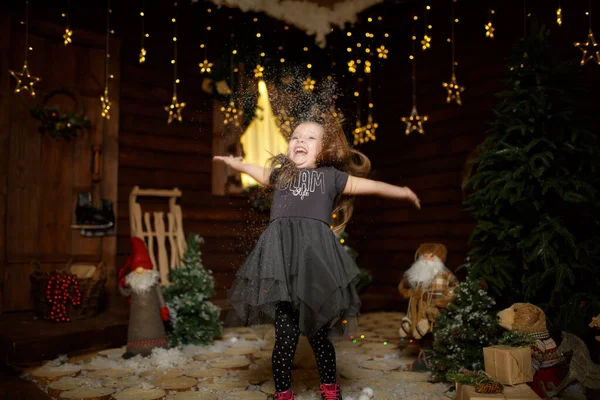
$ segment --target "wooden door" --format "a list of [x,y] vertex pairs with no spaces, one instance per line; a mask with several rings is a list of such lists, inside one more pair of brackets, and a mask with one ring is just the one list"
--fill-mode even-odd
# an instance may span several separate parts
[[[69,259],[96,262],[102,260],[108,264],[107,290],[114,293],[116,237],[112,236],[96,238],[84,237],[70,226],[75,223],[75,208],[78,193],[92,190],[92,145],[102,146],[101,180],[93,189],[98,197],[113,201],[116,213],[118,145],[118,89],[119,59],[118,43],[111,43],[110,71],[114,76],[110,84],[112,106],[109,121],[101,117],[100,97],[104,88],[105,64],[104,36],[79,31],[72,45],[64,47],[58,26],[41,24],[30,30],[29,44],[33,49],[28,55],[30,74],[41,77],[34,98],[26,92],[14,93],[15,82],[10,75],[3,73],[0,79],[0,127],[3,131],[0,137],[0,167],[0,182],[4,182],[4,190],[0,192],[0,236],[3,253],[0,257],[1,289],[1,312],[33,309],[30,287],[31,261],[38,260],[44,270],[50,271],[64,267]],[[78,109],[85,108],[87,117],[91,120],[91,127],[69,142],[61,138],[55,139],[38,131],[40,122],[30,116],[30,109],[40,106],[45,94],[62,87],[78,95]],[[25,35],[5,18],[0,20],[0,66],[5,69],[20,70],[23,64]],[[57,105],[66,110],[75,109],[75,103],[69,96],[55,95],[47,105]]]

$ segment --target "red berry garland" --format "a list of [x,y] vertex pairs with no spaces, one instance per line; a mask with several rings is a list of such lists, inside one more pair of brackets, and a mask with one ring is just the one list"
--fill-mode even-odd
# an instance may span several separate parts
[[[66,305],[69,300],[74,305],[79,305],[81,302],[81,296],[78,279],[74,274],[57,274],[52,276],[48,282],[46,289],[46,296],[49,302],[53,304],[50,313],[50,318],[56,322],[70,322],[70,318],[67,312]],[[71,289],[74,293],[74,296],[71,291]]]

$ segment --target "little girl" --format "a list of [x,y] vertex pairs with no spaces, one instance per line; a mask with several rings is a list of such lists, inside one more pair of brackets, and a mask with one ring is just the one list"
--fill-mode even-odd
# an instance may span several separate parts
[[[334,347],[328,337],[329,329],[338,322],[346,323],[349,318],[358,315],[361,302],[355,288],[359,270],[334,234],[343,230],[352,213],[352,206],[348,195],[375,195],[388,198],[408,200],[420,209],[419,199],[410,189],[363,178],[370,171],[370,161],[361,153],[351,149],[337,120],[324,120],[318,122],[303,122],[296,127],[289,141],[287,155],[278,155],[272,159],[270,168],[244,163],[239,158],[218,156],[213,157],[238,171],[248,174],[263,185],[273,187],[274,193],[269,226],[261,236],[255,248],[238,271],[228,297],[232,310],[246,325],[262,315],[275,321],[275,343],[272,356],[272,367],[277,400],[293,399],[291,388],[291,372],[297,344],[301,333],[307,336],[316,358],[321,382],[320,391],[323,399],[332,400],[342,399],[339,385],[336,380],[336,357]],[[332,214],[336,214],[336,222],[332,223]]]

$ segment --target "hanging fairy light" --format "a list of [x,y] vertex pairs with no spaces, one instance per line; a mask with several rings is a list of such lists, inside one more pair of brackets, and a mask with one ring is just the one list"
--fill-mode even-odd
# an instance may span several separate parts
[[66,12],[62,13],[60,17],[65,18],[66,24],[65,31],[62,36],[63,37],[64,45],[66,46],[72,43],[72,36],[73,32],[70,28],[69,22],[70,4],[70,0],[67,0]]
[[449,82],[443,82],[442,85],[447,91],[447,95],[446,102],[449,103],[455,101],[458,105],[462,105],[462,101],[460,95],[465,89],[464,86],[460,86],[457,82],[455,71],[455,69],[458,64],[455,60],[455,24],[459,22],[458,18],[454,18],[454,0],[452,3],[452,12],[451,39],[448,40],[451,42],[452,64],[452,73],[451,78]]
[[573,44],[583,52],[581,61],[580,62],[581,66],[585,65],[588,61],[593,59],[598,64],[600,64],[600,51],[598,48],[598,44],[596,43],[592,29],[592,17],[591,0],[589,0],[589,11],[585,12],[589,20],[589,28],[588,33],[587,42],[583,43],[576,42]]
[[146,61],[146,56],[147,52],[145,48],[145,39],[149,36],[145,31],[145,26],[144,22],[145,14],[145,2],[142,0],[142,10],[140,11],[141,25],[141,43],[139,55],[139,63],[142,64]]
[[106,38],[105,61],[105,83],[103,95],[100,97],[101,103],[101,113],[102,117],[106,119],[110,119],[110,113],[111,103],[109,95],[109,78],[111,77],[109,68],[110,64],[110,35],[112,31],[110,27],[110,15],[112,14],[112,10],[110,4],[110,0],[107,0],[106,28]]
[[558,3],[558,7],[556,13],[556,21],[559,26],[562,26],[562,12],[561,1],[559,0]]
[[28,41],[29,33],[28,35],[29,19],[29,1],[25,0],[25,20],[20,23],[25,25],[25,35],[24,58],[23,66],[20,73],[12,70],[7,71],[15,79],[16,83],[14,93],[18,93],[22,91],[28,91],[33,98],[35,95],[34,85],[41,81],[41,78],[31,75],[28,66],[28,52],[34,50],[29,45]]
[[[206,74],[204,73],[210,74],[212,71],[213,63],[208,61],[208,47],[204,44],[209,42],[209,34],[212,29],[211,25],[207,25],[204,30],[204,42],[200,46],[201,49],[204,49],[204,57],[203,61],[198,64],[201,74]],[[210,20],[210,15],[212,12],[212,8],[207,8],[207,13],[208,15],[207,20]]]
[[177,85],[180,81],[177,74],[177,62],[178,58],[177,49],[178,45],[177,40],[178,24],[177,20],[178,16],[177,11],[177,2],[174,2],[175,16],[171,20],[174,26],[173,47],[174,55],[171,63],[173,66],[173,90],[172,101],[170,105],[163,108],[168,112],[167,124],[171,124],[173,120],[177,120],[178,122],[182,122],[182,117],[181,113],[186,104],[185,102],[180,102],[177,97]]
[[425,51],[431,48],[431,36],[429,33],[432,28],[432,26],[431,25],[427,23],[427,12],[431,9],[430,5],[426,5],[425,7],[424,16],[424,35],[422,41],[421,39],[422,50]]
[[[231,95],[226,105],[221,107],[221,111],[223,114],[223,125],[229,126],[240,127],[243,114],[242,108],[238,106],[237,102],[233,94],[233,89],[235,86],[235,72],[237,72],[237,68],[235,68],[235,56],[237,52],[234,45],[235,34],[233,30],[233,22],[231,23],[230,42],[230,79],[229,84],[232,88],[226,88],[224,93],[220,94],[229,94]],[[232,21],[233,17],[229,15],[229,20]]]
[[487,38],[494,39],[494,36],[495,28],[493,25],[492,17],[495,13],[495,9],[490,8],[488,11],[488,22],[485,26],[486,36]]
[[[408,135],[415,130],[420,134],[424,134],[424,131],[422,123],[428,121],[428,116],[419,116],[417,109],[416,75],[415,43],[416,39],[417,39],[414,33],[415,29],[413,27],[412,42],[412,51],[409,58],[412,63],[412,107],[410,115],[407,117],[402,117],[400,120],[406,124],[405,134]],[[412,18],[416,21],[419,17],[415,16]]]

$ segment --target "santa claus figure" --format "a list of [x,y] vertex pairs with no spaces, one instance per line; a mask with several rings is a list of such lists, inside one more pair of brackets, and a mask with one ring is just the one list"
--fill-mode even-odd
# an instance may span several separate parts
[[132,253],[127,262],[121,269],[119,273],[119,289],[122,295],[129,297],[130,311],[127,348],[123,358],[127,359],[138,355],[147,356],[151,354],[153,348],[159,347],[168,348],[163,321],[168,321],[169,314],[168,309],[165,305],[159,281],[159,273],[154,269],[145,244],[141,238],[131,237]]
[[405,273],[403,278],[398,287],[400,294],[409,300],[407,315],[403,319],[399,331],[400,337],[412,337],[419,340],[433,329],[435,321],[440,314],[440,310],[447,307],[448,303],[455,298],[453,291],[458,284],[457,277],[445,266],[447,250],[443,244],[431,243],[425,243],[418,248],[415,255],[415,261]]

